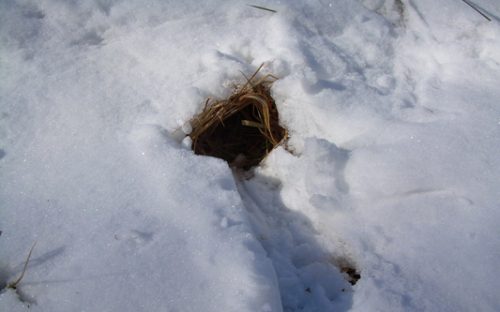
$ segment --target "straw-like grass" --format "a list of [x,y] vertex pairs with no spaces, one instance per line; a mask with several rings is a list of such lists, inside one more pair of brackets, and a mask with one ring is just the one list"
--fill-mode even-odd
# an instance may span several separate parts
[[16,280],[12,282],[7,284],[6,288],[8,288],[16,290],[18,286],[19,283],[21,282],[25,275],[27,268],[29,262],[34,248],[36,246],[36,242],[35,242],[29,251],[26,261],[25,261],[23,269],[20,275]]
[[213,156],[224,159],[232,166],[248,169],[259,164],[271,150],[285,139],[287,132],[279,123],[279,115],[274,101],[270,93],[271,85],[277,78],[272,75],[259,76],[262,64],[253,74],[243,85],[237,86],[233,94],[226,99],[212,101],[208,99],[202,112],[191,120],[192,131],[189,135],[192,140],[192,149],[197,154]]

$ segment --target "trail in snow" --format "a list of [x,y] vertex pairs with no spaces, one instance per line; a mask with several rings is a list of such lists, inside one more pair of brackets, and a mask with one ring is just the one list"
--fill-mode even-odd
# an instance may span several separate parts
[[340,272],[340,265],[347,265],[347,259],[337,259],[332,251],[329,251],[317,241],[317,237],[322,235],[315,230],[313,225],[307,217],[299,212],[293,211],[285,206],[280,197],[281,181],[260,174],[247,181],[241,174],[235,173],[235,177],[239,193],[248,212],[250,220],[258,239],[266,251],[268,256],[272,260],[277,276],[284,311],[348,311],[352,305],[352,286],[346,281],[349,277]]

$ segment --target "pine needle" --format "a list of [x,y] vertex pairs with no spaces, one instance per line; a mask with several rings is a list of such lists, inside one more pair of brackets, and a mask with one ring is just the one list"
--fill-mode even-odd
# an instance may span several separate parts
[[249,4],[248,6],[258,9],[264,10],[267,11],[274,13],[277,13],[277,11],[275,10],[260,6],[255,5],[251,5]]
[[490,22],[491,22],[491,18],[490,18],[480,10],[474,5],[467,0],[461,0],[465,3],[470,7],[473,9],[487,20]]

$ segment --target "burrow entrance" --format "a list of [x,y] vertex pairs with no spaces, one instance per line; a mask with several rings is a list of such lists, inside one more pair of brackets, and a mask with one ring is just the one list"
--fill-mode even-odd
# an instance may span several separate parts
[[[207,100],[203,111],[191,119],[190,124],[191,128],[188,135],[192,141],[191,147],[195,154],[216,157],[226,160],[231,167],[247,170],[260,164],[263,159],[277,146],[285,141],[288,136],[287,130],[280,125],[279,114],[274,100],[271,95],[270,88],[277,78],[271,75],[259,75],[262,64],[243,85],[235,86],[234,91],[228,98],[220,100]],[[359,271],[348,261],[331,261],[337,267],[349,284],[354,286],[361,277]],[[312,292],[307,288],[305,292]]]
[[189,135],[192,141],[192,149],[196,154],[216,157],[226,160],[230,166],[247,170],[259,164],[274,148],[285,140],[287,136],[287,130],[280,125],[278,111],[274,100],[271,95],[270,90],[272,83],[277,79],[271,75],[259,76],[262,64],[251,77],[246,79],[246,83],[240,86],[236,86],[233,94],[226,99],[213,101],[207,100],[204,110],[191,120],[192,131]]

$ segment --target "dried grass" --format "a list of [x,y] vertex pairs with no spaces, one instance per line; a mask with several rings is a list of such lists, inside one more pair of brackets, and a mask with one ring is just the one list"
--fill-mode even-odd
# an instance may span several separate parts
[[245,77],[246,81],[243,85],[235,87],[233,94],[226,99],[211,101],[207,100],[203,111],[191,120],[192,130],[190,134],[192,141],[192,149],[197,154],[213,156],[224,159],[233,166],[245,169],[258,165],[269,152],[286,138],[287,132],[279,123],[279,115],[274,101],[270,93],[271,85],[278,79],[271,74],[260,76],[261,65],[250,78]]

